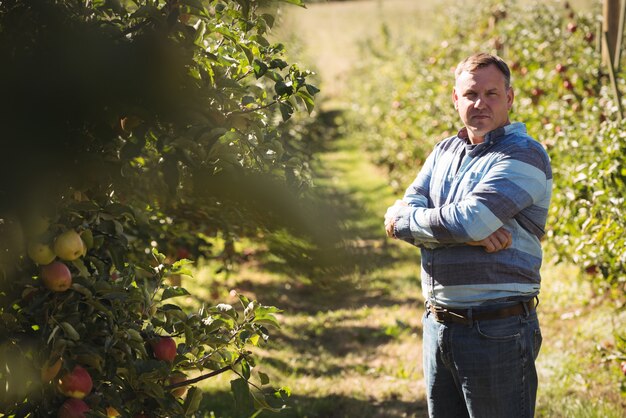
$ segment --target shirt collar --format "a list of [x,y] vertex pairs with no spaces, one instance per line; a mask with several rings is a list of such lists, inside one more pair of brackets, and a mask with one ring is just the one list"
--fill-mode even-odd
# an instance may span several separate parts
[[485,136],[484,142],[480,144],[471,144],[467,131],[465,127],[458,131],[457,136],[464,141],[466,145],[466,149],[468,152],[477,149],[475,148],[481,149],[485,148],[497,142],[502,138],[513,133],[526,133],[526,128],[524,124],[520,122],[514,122],[501,127],[497,128],[487,133]]

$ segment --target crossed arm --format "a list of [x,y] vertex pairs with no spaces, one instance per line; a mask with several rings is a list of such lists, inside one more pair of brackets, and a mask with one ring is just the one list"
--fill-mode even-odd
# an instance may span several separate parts
[[[478,241],[469,241],[465,243],[468,245],[484,247],[485,251],[489,253],[494,253],[509,248],[512,244],[512,237],[510,232],[503,227],[501,227],[483,239]],[[387,237],[396,238],[394,233],[395,225],[395,215],[399,207],[408,206],[408,204],[401,200],[397,200],[393,206],[389,207],[385,216],[385,226]]]

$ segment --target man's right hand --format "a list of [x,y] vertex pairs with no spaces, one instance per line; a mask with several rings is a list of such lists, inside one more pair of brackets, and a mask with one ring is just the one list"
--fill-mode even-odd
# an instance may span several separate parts
[[501,227],[490,235],[482,240],[478,241],[473,241],[467,242],[468,245],[477,246],[481,246],[485,247],[485,252],[492,253],[500,251],[510,247],[512,244],[512,234],[503,227]]

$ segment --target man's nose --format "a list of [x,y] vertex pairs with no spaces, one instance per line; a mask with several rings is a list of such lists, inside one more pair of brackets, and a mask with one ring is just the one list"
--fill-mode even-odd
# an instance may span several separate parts
[[479,98],[477,98],[474,104],[474,107],[478,109],[480,109],[484,107],[484,102],[480,96]]

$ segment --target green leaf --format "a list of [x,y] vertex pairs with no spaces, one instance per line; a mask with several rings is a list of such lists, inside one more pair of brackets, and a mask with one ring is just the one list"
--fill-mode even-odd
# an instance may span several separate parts
[[257,79],[261,77],[266,74],[268,70],[268,66],[263,62],[257,59],[254,59],[253,66],[253,70],[255,75]]
[[202,398],[202,392],[199,388],[195,387],[189,388],[183,407],[185,415],[188,416],[196,412],[199,408]]
[[84,263],[81,259],[76,259],[71,262],[74,267],[79,271],[80,276],[86,278],[90,277],[90,274],[87,268]]
[[261,385],[265,385],[269,384],[270,380],[267,374],[266,374],[262,372],[258,372],[261,384]]
[[312,85],[308,84],[305,84],[307,92],[312,96],[316,96],[315,95],[320,92],[320,89]]
[[281,97],[286,96],[293,94],[293,87],[291,83],[289,82],[285,82],[281,80],[276,83],[274,87],[276,93]]
[[269,70],[265,75],[265,76],[269,78],[275,82],[283,81],[285,79],[277,72]]
[[165,289],[161,298],[162,301],[170,298],[184,296],[190,295],[190,294],[185,288],[179,287],[169,287]]
[[279,107],[283,121],[287,121],[290,118],[294,111],[293,107],[290,103],[280,102]]
[[263,14],[259,17],[264,20],[267,25],[270,29],[274,26],[275,21],[275,17],[273,15],[269,14]]
[[231,381],[231,390],[233,394],[236,408],[240,413],[244,413],[252,410],[253,408],[252,399],[249,388],[248,383],[245,379],[239,378]]
[[306,107],[309,114],[311,114],[314,109],[315,105],[313,98],[310,94],[304,91],[298,91],[297,96],[302,100]]
[[276,68],[283,69],[288,66],[288,63],[281,59],[273,59],[270,61],[269,68]]
[[62,322],[59,324],[63,330],[65,335],[68,339],[76,341],[80,340],[80,336],[79,334],[72,325],[66,322]]
[[178,0],[178,3],[182,5],[186,5],[192,7],[201,11],[205,10],[204,6],[201,0]]

